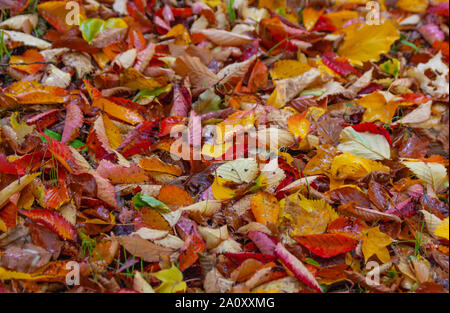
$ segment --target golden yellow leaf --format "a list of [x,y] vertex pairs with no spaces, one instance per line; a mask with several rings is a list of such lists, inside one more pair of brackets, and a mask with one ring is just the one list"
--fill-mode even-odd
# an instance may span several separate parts
[[216,200],[226,200],[234,197],[235,193],[235,191],[231,188],[227,187],[226,184],[234,183],[230,180],[229,180],[216,176],[214,181],[211,187],[212,192]]
[[105,131],[110,145],[113,150],[115,150],[120,146],[123,141],[123,139],[119,129],[106,114],[103,114],[103,119]]
[[361,178],[374,171],[380,171],[389,172],[390,168],[386,166],[379,162],[358,157],[350,153],[343,153],[343,154],[336,156],[333,160],[331,164],[330,173],[333,179],[340,180],[348,179],[352,179],[356,180]]
[[326,16],[337,29],[341,29],[342,27],[347,21],[358,18],[358,12],[354,11],[346,10],[340,10],[340,11],[328,13],[324,15]]
[[387,246],[393,242],[393,239],[388,235],[380,231],[379,226],[372,228],[368,230],[366,234],[363,235],[362,246],[362,251],[364,255],[366,262],[371,256],[376,255],[381,262],[386,263],[390,261],[390,255]]
[[387,102],[385,97],[381,92],[376,91],[376,92],[371,93],[356,101],[358,105],[359,105],[367,109],[365,110],[363,117],[363,122],[373,122],[378,120],[384,123],[390,123],[396,111],[398,106],[398,102],[392,101]]
[[449,219],[448,217],[442,221],[439,226],[435,229],[434,234],[439,237],[449,240]]
[[324,10],[324,8],[321,10],[317,10],[311,7],[306,7],[308,8],[303,9],[302,13],[303,23],[305,27],[308,31],[314,28],[315,25],[319,18],[322,14]]
[[409,12],[418,13],[424,13],[426,10],[428,6],[428,0],[400,0],[396,3],[396,7],[404,10]]
[[266,225],[269,223],[275,224],[277,222],[280,210],[280,207],[276,197],[269,193],[265,192],[258,192],[251,200],[251,209],[258,223]]
[[311,67],[306,63],[295,60],[280,60],[274,63],[273,67],[270,71],[270,76],[271,74],[272,79],[282,79],[295,77],[300,75],[308,71]]
[[298,194],[290,195],[286,203],[286,207],[282,216],[290,220],[289,224],[292,224],[294,228],[290,236],[318,234],[325,232],[326,229],[329,223],[339,217],[332,207],[324,200],[313,200],[307,199],[301,195],[298,198]]
[[366,61],[378,61],[381,54],[386,53],[390,50],[391,45],[399,38],[399,33],[397,29],[391,21],[386,20],[381,25],[372,25],[356,23],[348,26],[343,29],[345,36],[344,42],[338,51],[339,55],[348,59],[354,64],[361,65]]
[[45,280],[51,278],[52,278],[52,276],[42,275],[34,275],[27,273],[12,271],[10,271],[2,267],[0,267],[0,280]]
[[175,44],[180,45],[189,45],[191,42],[191,38],[188,31],[186,29],[182,24],[178,24],[171,28],[169,31],[163,38],[175,38]]

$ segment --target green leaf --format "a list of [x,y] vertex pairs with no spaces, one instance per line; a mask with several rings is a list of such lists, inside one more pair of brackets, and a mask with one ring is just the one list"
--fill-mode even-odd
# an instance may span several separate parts
[[311,258],[306,258],[305,261],[305,263],[310,264],[316,266],[320,266],[320,264],[315,260]]
[[163,213],[170,213],[171,211],[167,205],[153,197],[146,194],[138,193],[138,194],[134,196],[132,200],[135,207],[135,208],[140,209],[144,207],[150,207],[159,211]]
[[[49,130],[50,129],[45,129],[44,132],[45,136],[46,135],[50,138],[54,139],[58,141],[61,141],[62,135],[53,131]],[[47,142],[44,136],[41,136],[41,140],[45,143]]]
[[325,90],[307,90],[303,91],[300,95],[301,96],[320,96],[324,94],[325,92]]
[[235,11],[233,7],[235,1],[233,0],[229,0],[228,3],[227,10],[229,14],[230,20],[232,22],[234,22],[236,19],[236,15]]
[[[86,143],[85,143],[80,140],[77,139],[70,143],[70,147],[71,145],[72,147],[77,149],[82,147],[86,145]],[[87,147],[88,146],[84,147],[82,151],[88,151]]]
[[163,282],[161,284],[156,290],[156,292],[161,293],[175,293],[181,291],[185,291],[187,287],[186,283],[183,280],[183,275],[181,271],[173,265],[170,269],[162,270],[158,272],[151,274]]
[[221,109],[220,105],[222,101],[220,97],[212,90],[214,89],[208,89],[200,95],[198,101],[193,104],[193,107],[196,113],[201,114],[203,114],[219,110]]
[[395,59],[391,59],[385,62],[380,65],[380,69],[385,73],[391,75],[395,77],[398,75],[400,68],[400,64],[399,60]]
[[80,30],[84,39],[90,44],[91,44],[94,38],[100,33],[110,28],[124,28],[129,27],[124,20],[119,18],[112,18],[105,21],[98,18],[93,18],[91,19],[86,19],[80,23]]
[[172,90],[172,86],[170,83],[169,85],[162,87],[157,88],[150,91],[146,90],[143,90],[138,93],[133,100],[133,102],[135,102],[140,103],[142,100],[147,99],[153,100],[157,97]]

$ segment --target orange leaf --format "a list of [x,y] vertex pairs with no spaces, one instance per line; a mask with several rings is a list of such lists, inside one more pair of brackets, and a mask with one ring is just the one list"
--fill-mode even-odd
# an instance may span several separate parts
[[287,119],[287,123],[289,131],[299,138],[304,139],[309,132],[311,124],[309,120],[306,117],[306,112],[302,113],[304,114],[296,114],[291,116]]
[[150,158],[143,158],[139,160],[139,164],[138,165],[142,168],[147,171],[157,172],[170,174],[176,176],[181,176],[182,174],[182,170],[177,166],[165,163],[158,158],[156,157],[152,157]]
[[19,81],[12,84],[4,89],[4,93],[8,96],[13,98],[20,104],[61,104],[65,102],[68,95],[68,92],[64,89],[59,87],[51,86],[42,86],[39,82],[35,81]]
[[316,235],[297,236],[292,238],[301,244],[306,247],[312,252],[317,255],[324,258],[329,258],[355,249],[358,242],[354,239],[340,234],[314,234]]
[[[61,33],[65,33],[72,28],[76,25],[69,25],[67,22],[67,18],[71,13],[71,8],[66,8],[67,2],[65,1],[48,1],[50,2],[45,2],[39,5],[38,8],[40,15],[45,19],[54,27]],[[81,17],[84,17],[84,9],[80,8]]]
[[140,122],[145,121],[141,114],[136,111],[123,106],[117,104],[104,98],[98,97],[100,98],[94,98],[93,102],[93,106],[103,110],[108,114],[113,117],[117,119],[121,120],[133,125],[139,124]]
[[164,185],[161,189],[157,199],[165,204],[170,207],[176,207],[187,206],[195,203],[190,195],[186,191],[179,187],[174,185]]
[[45,66],[44,64],[40,63],[25,65],[18,65],[12,63],[27,63],[40,62],[44,62],[45,60],[41,53],[34,49],[30,49],[25,52],[22,56],[11,56],[10,61],[11,67],[16,69],[27,73],[31,75],[36,73],[43,69]]

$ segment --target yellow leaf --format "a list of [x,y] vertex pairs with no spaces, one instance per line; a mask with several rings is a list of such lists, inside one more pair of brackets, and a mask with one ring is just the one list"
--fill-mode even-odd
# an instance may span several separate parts
[[313,29],[319,18],[322,14],[325,8],[321,10],[317,10],[311,7],[306,7],[308,8],[303,9],[302,13],[303,23],[305,27],[308,31],[312,29]]
[[373,122],[378,120],[384,123],[390,123],[396,111],[398,106],[398,102],[393,101],[387,102],[385,97],[381,92],[376,91],[376,92],[371,93],[356,101],[358,105],[359,105],[367,109],[365,110],[363,117],[363,122]]
[[250,129],[254,127],[255,117],[254,111],[244,111],[240,112],[237,112],[231,115],[224,121],[216,125],[216,144],[221,144],[226,141],[238,134],[242,132]]
[[173,265],[170,269],[162,270],[158,272],[151,274],[163,282],[161,284],[156,290],[156,292],[161,293],[175,293],[181,291],[185,291],[187,287],[186,283],[183,280],[183,275],[181,271]]
[[449,240],[449,219],[448,217],[442,221],[439,226],[435,229],[434,234],[439,237]]
[[400,68],[400,62],[398,59],[394,58],[393,58],[386,61],[380,65],[380,69],[384,72],[395,77],[399,74]]
[[269,223],[276,224],[279,214],[280,210],[280,206],[276,198],[272,194],[265,192],[260,192],[251,198],[251,209],[258,223],[266,225]]
[[370,229],[367,233],[363,235],[362,246],[362,251],[364,255],[366,262],[371,256],[376,255],[381,262],[386,263],[390,261],[390,255],[387,246],[393,242],[392,238],[386,234],[380,231],[379,226]]
[[295,60],[280,60],[274,63],[273,67],[270,71],[271,78],[275,80],[278,79],[282,79],[295,77],[300,75],[308,71],[311,67],[306,63]]
[[127,107],[119,105],[105,98],[99,97],[98,98],[94,98],[93,102],[93,106],[103,110],[108,114],[115,118],[119,119],[133,125],[139,124],[141,122],[145,120],[140,113]]
[[328,13],[324,15],[326,16],[337,29],[341,29],[342,27],[347,21],[358,18],[358,12],[354,11],[346,10],[340,10],[340,11]]
[[171,28],[169,31],[163,38],[175,38],[175,44],[180,45],[188,45],[191,43],[191,39],[189,33],[186,29],[182,24],[178,24]]
[[358,157],[350,153],[344,153],[335,157],[332,162],[330,172],[333,178],[340,180],[348,179],[352,179],[356,180],[361,178],[374,171],[379,171],[390,172],[390,168],[386,166],[379,162]]
[[345,38],[344,42],[338,52],[339,55],[348,59],[354,64],[361,65],[366,61],[378,61],[381,54],[386,53],[390,50],[391,45],[399,38],[399,33],[397,29],[390,20],[385,20],[383,24],[377,25],[372,25],[356,23],[348,26],[344,28]]
[[226,200],[234,197],[235,193],[233,189],[226,186],[227,182],[227,184],[234,183],[230,180],[225,179],[218,176],[216,176],[214,181],[211,187],[212,192],[216,200]]
[[224,154],[233,146],[233,142],[232,141],[228,141],[222,144],[204,144],[202,148],[202,155],[208,157],[215,159],[220,157]]
[[3,232],[7,232],[8,229],[6,225],[2,219],[0,217],[0,231]]
[[298,198],[298,194],[295,194],[288,197],[289,201],[286,201],[286,207],[283,216],[291,221],[289,224],[291,224],[295,227],[290,236],[318,234],[325,232],[329,223],[339,217],[332,207],[324,200],[313,200],[307,199],[301,195]]
[[27,273],[12,271],[10,271],[2,267],[0,267],[0,280],[44,280],[50,278],[51,278],[51,276],[43,275],[34,275]]
[[119,129],[111,120],[106,114],[103,114],[103,119],[105,131],[110,145],[113,150],[115,150],[120,146],[123,141],[123,139]]
[[291,115],[287,120],[288,130],[298,138],[304,139],[309,132],[311,124],[309,120],[307,119],[306,118],[306,112],[302,114]]
[[426,0],[399,0],[396,4],[396,8],[400,8],[406,11],[416,13],[424,13],[426,10],[428,6],[428,1]]
[[133,89],[140,90],[146,90],[150,91],[163,86],[158,80],[151,77],[147,77],[134,68],[128,68],[121,74],[120,78],[120,82],[121,86]]
[[33,173],[35,174],[30,174],[26,175],[15,181],[11,183],[0,191],[0,208],[8,202],[10,197],[14,194],[21,191],[29,184],[38,176],[42,173]]
[[276,88],[275,89],[269,97],[267,101],[267,106],[271,106],[276,108],[278,109],[284,106],[285,104],[285,102],[283,98]]
[[216,7],[220,5],[221,5],[222,1],[220,0],[202,0],[202,2],[203,2],[209,6],[212,7]]

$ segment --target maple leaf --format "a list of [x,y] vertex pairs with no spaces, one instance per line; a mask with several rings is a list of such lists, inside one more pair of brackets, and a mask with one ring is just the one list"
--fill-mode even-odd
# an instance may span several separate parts
[[366,262],[371,256],[376,255],[382,263],[386,263],[390,261],[390,255],[387,246],[391,244],[393,240],[390,236],[380,231],[379,226],[370,229],[363,235],[362,244],[362,251],[364,255]]
[[187,287],[186,283],[183,280],[183,274],[176,266],[172,265],[170,269],[162,270],[158,272],[151,274],[163,282],[161,284],[157,289],[156,287],[156,292],[161,293],[175,293],[181,291],[185,291]]

